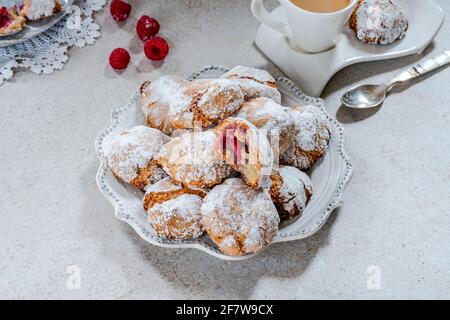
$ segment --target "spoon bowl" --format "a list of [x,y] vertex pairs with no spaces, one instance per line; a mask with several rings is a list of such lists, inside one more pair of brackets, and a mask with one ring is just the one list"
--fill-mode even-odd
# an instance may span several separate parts
[[354,88],[350,90],[342,96],[341,100],[342,104],[348,107],[353,108],[362,109],[373,108],[379,106],[385,99],[389,88],[385,85],[362,85]]

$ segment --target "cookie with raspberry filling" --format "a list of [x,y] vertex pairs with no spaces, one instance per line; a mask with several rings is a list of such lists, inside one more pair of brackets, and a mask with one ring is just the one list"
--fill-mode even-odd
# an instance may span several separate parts
[[216,150],[231,167],[240,173],[249,186],[256,189],[261,188],[270,189],[270,174],[272,173],[274,157],[272,149],[267,137],[252,124],[246,120],[241,118],[234,118],[230,117],[217,127],[215,129],[215,144]]
[[10,8],[4,7],[0,7],[0,36],[5,36],[20,31],[24,28],[25,24],[25,18],[18,15],[16,10],[14,7]]

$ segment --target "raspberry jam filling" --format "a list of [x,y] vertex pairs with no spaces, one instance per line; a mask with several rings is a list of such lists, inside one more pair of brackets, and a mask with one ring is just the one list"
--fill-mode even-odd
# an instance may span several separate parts
[[220,136],[217,137],[215,141],[216,149],[232,164],[244,164],[248,162],[249,149],[248,132],[248,128],[244,127],[235,124],[233,125],[229,125],[223,129]]
[[10,20],[8,9],[5,7],[0,7],[0,28],[5,28],[9,26],[11,22],[11,18]]

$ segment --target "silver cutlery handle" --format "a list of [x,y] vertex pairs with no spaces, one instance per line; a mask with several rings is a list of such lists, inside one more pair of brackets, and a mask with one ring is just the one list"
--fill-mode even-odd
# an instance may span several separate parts
[[399,83],[406,82],[425,74],[429,73],[446,65],[450,63],[450,51],[445,51],[444,53],[437,57],[430,59],[411,67],[404,71],[400,74],[387,83],[386,84],[389,90],[394,86]]

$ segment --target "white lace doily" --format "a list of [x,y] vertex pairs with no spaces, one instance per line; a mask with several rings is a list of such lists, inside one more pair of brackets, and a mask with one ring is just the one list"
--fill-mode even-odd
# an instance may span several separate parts
[[107,0],[76,0],[70,9],[69,14],[50,29],[39,35],[22,43],[6,47],[0,48],[0,86],[6,81],[12,78],[14,74],[14,69],[21,68],[25,68],[30,70],[36,74],[49,74],[61,69],[68,60],[67,51],[71,46],[83,47],[94,43],[96,39],[100,36],[99,27],[93,20],[93,13],[100,10],[106,4]]

